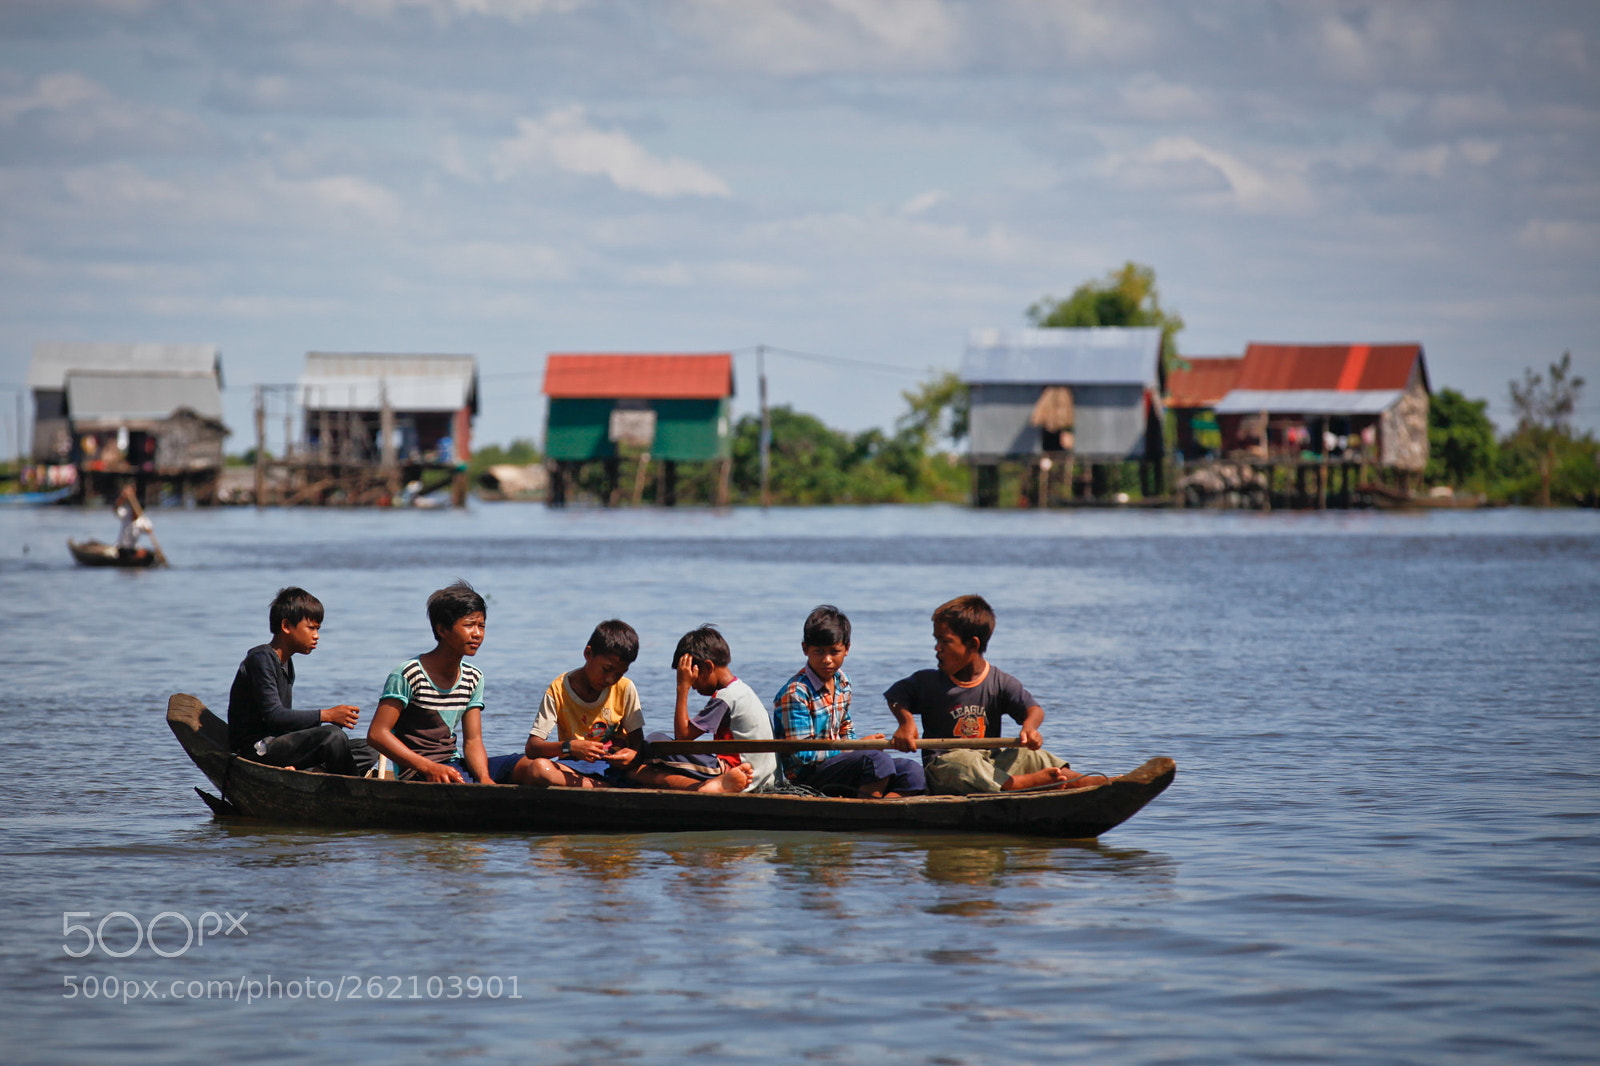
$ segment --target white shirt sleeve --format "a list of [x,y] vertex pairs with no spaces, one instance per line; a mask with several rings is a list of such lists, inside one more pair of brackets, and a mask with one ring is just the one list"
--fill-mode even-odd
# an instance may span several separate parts
[[533,739],[544,740],[548,738],[552,730],[556,728],[558,722],[557,711],[556,686],[553,685],[547,689],[529,735]]

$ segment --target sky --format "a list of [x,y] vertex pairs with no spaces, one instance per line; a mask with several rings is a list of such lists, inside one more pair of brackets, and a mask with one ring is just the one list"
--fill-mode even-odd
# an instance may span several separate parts
[[1570,352],[1589,385],[1575,424],[1600,427],[1600,4],[1538,2],[800,0],[3,0],[0,4],[0,457],[16,451],[16,402],[35,343],[54,340],[214,343],[222,349],[230,452],[250,448],[252,386],[295,382],[309,350],[474,353],[482,375],[478,443],[543,437],[542,362],[549,351],[736,352],[736,415],[756,410],[759,344],[772,398],[848,431],[891,425],[906,409],[900,393],[959,363],[970,329],[1027,326],[1026,308],[1134,260],[1155,269],[1163,307],[1183,316],[1182,354],[1238,356],[1249,342],[1421,342],[1433,385],[1485,400],[1502,430],[1512,424],[1507,383]]

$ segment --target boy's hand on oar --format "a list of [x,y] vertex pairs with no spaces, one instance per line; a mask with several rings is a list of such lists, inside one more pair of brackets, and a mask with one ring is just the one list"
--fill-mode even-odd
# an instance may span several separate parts
[[1019,732],[1018,739],[1021,745],[1032,750],[1039,750],[1043,743],[1041,734],[1036,729],[1022,728]]
[[891,741],[894,749],[908,752],[916,750],[917,732],[915,724],[908,722],[900,726],[896,731]]

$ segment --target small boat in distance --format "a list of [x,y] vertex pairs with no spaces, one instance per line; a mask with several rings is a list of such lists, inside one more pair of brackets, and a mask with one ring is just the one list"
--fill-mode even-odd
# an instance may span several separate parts
[[55,490],[0,494],[0,505],[17,506],[41,506],[59,503],[69,498],[75,490],[70,486],[53,489]]
[[844,832],[913,831],[991,832],[1068,840],[1093,839],[1126,821],[1169,786],[1175,775],[1174,761],[1156,757],[1110,783],[1069,790],[1022,791],[968,796],[922,796],[893,799],[860,799],[774,793],[709,793],[633,788],[586,788],[439,784],[341,776],[273,767],[232,754],[227,747],[227,725],[192,695],[179,693],[170,698],[165,719],[185,751],[219,790],[221,797],[195,789],[217,817],[247,817],[277,823],[412,831],[525,832],[779,830]]
[[156,552],[141,547],[130,554],[124,554],[114,545],[95,540],[77,541],[69,539],[67,543],[71,555],[79,565],[94,567],[109,567],[142,568],[153,566],[160,560]]

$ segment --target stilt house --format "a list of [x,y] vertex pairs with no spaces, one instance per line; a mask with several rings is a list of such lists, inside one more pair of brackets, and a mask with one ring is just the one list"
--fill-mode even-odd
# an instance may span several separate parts
[[216,346],[195,344],[57,343],[37,345],[28,379],[34,398],[33,459],[38,462],[71,471],[85,495],[114,496],[124,484],[134,484],[143,494],[148,483],[157,482],[181,495],[211,501],[223,463],[223,441],[229,432],[222,420],[220,351]]
[[974,499],[980,506],[994,502],[987,486],[996,484],[998,464],[1019,461],[1047,471],[1062,461],[1099,466],[1139,460],[1142,476],[1159,486],[1164,440],[1162,337],[1159,328],[975,330],[970,336],[960,374],[970,391],[970,460],[974,467]]
[[1378,466],[1408,473],[1420,473],[1427,464],[1430,386],[1422,346],[1418,343],[1298,345],[1252,343],[1248,346],[1232,389],[1216,405],[1224,452],[1257,459],[1319,459]]
[[605,481],[600,500],[608,504],[619,500],[620,463],[625,457],[635,463],[633,497],[637,503],[643,496],[646,472],[652,463],[657,467],[657,503],[675,503],[677,463],[708,462],[717,464],[715,503],[727,502],[731,449],[730,399],[735,391],[731,353],[661,354],[611,353],[552,353],[547,358],[543,391],[549,400],[545,449],[552,473],[548,499],[553,506],[563,504],[584,463],[604,463]]
[[395,462],[440,465],[458,464],[470,458],[472,421],[478,410],[477,360],[471,355],[308,352],[300,386],[306,446],[311,455],[339,461]]

